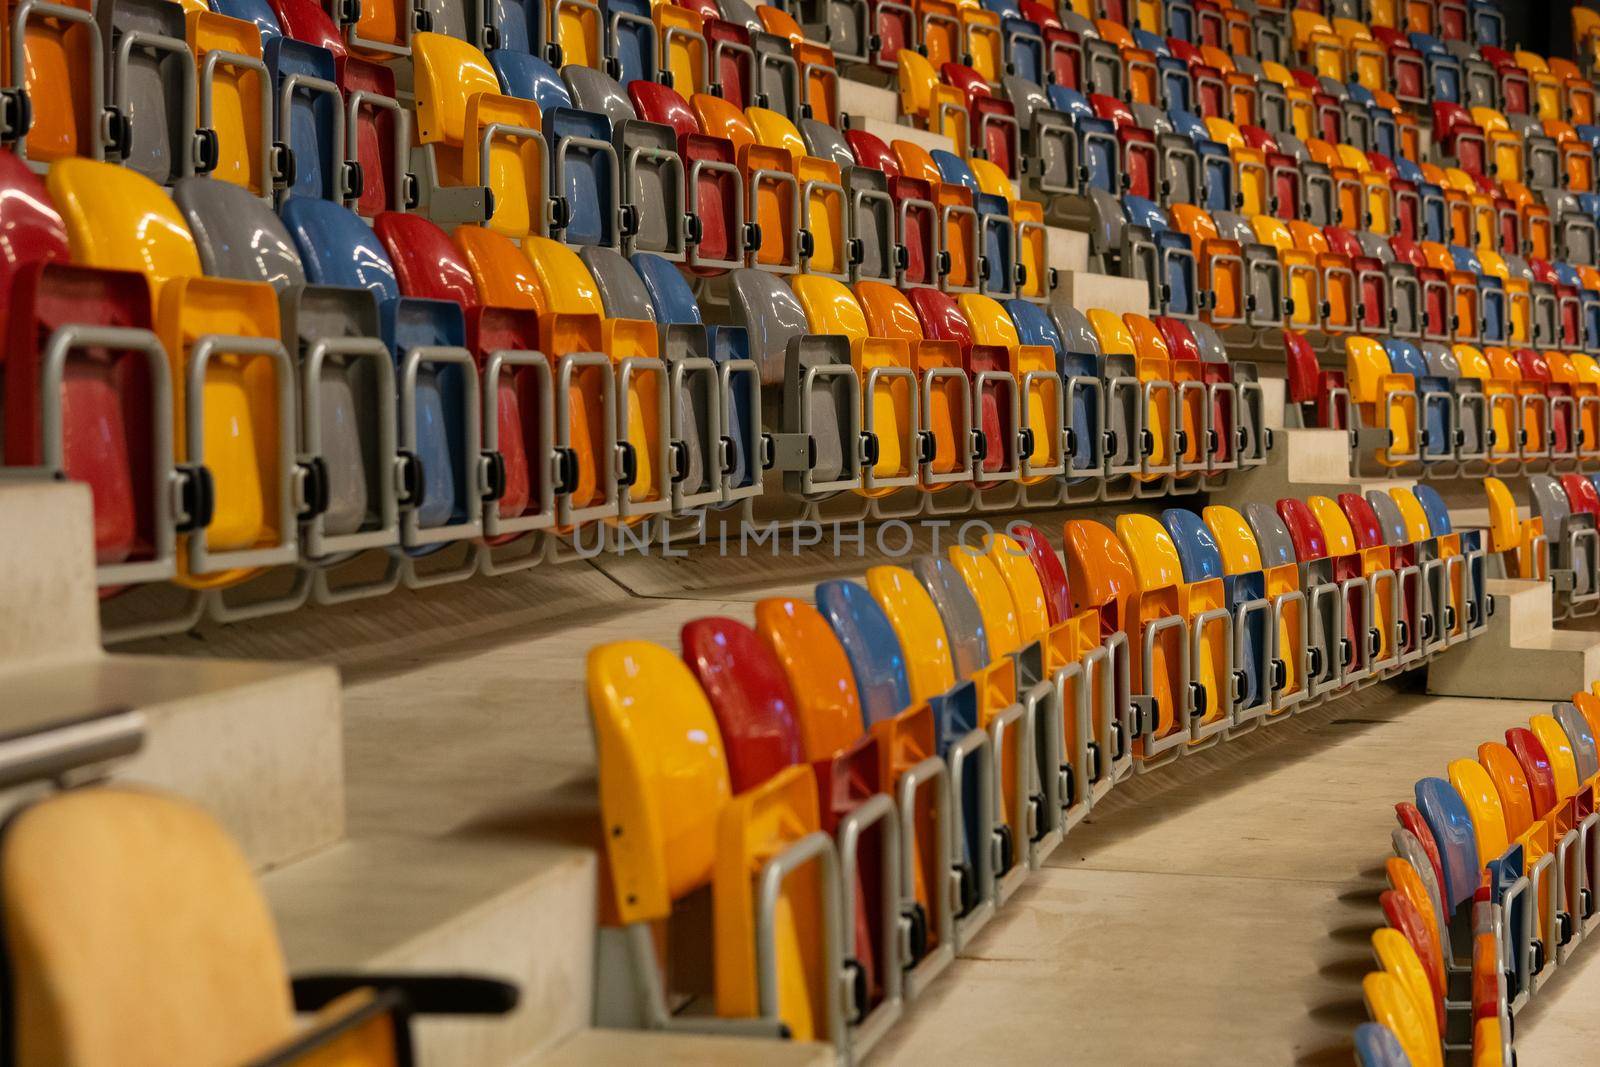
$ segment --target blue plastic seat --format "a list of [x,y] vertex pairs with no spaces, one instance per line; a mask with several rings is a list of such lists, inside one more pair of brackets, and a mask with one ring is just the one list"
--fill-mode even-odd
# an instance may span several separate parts
[[1429,374],[1426,358],[1418,347],[1410,341],[1390,337],[1382,342],[1394,374],[1412,374],[1422,410],[1422,421],[1426,436],[1423,453],[1425,459],[1439,460],[1453,456],[1454,438],[1453,416],[1454,402],[1451,383],[1447,379]]
[[488,55],[506,95],[536,102],[540,109],[542,130],[548,149],[549,186],[553,198],[550,236],[571,245],[621,249],[620,217],[621,179],[610,119],[604,114],[576,109],[563,77],[547,62],[526,54],[497,49]]
[[1411,1067],[1411,1062],[1393,1032],[1380,1023],[1369,1022],[1361,1025],[1356,1029],[1354,1040],[1357,1067]]
[[1160,86],[1162,103],[1170,110],[1191,111],[1194,105],[1192,80],[1188,66],[1184,61],[1170,55],[1157,58],[1158,82]]
[[284,197],[315,197],[336,201],[344,199],[344,145],[336,142],[336,122],[345,105],[340,94],[299,79],[289,95],[287,108],[282,106],[284,85],[292,78],[313,79],[331,86],[337,82],[336,60],[329,50],[280,35],[265,43],[265,62],[273,81],[275,99],[280,102],[276,112],[277,140],[287,147],[288,157],[279,163],[279,170],[287,179]]
[[495,50],[543,55],[546,36],[546,18],[543,0],[488,0],[487,25],[493,32]]
[[1213,534],[1200,515],[1188,510],[1175,508],[1162,511],[1161,519],[1177,550],[1185,582],[1190,583],[1214,579],[1223,580],[1227,606],[1235,615],[1234,679],[1235,695],[1240,711],[1270,706],[1272,696],[1272,613],[1268,610],[1252,609],[1240,624],[1240,608],[1252,602],[1265,602],[1265,576],[1259,571],[1233,575],[1225,574],[1221,553]]
[[1419,780],[1414,787],[1415,801],[1435,840],[1444,876],[1441,888],[1445,909],[1453,915],[1462,904],[1470,904],[1481,881],[1482,866],[1478,855],[1474,830],[1466,807],[1452,785],[1442,778],[1430,777]]
[[816,606],[832,628],[846,652],[855,678],[863,717],[867,725],[893,718],[911,705],[911,696],[902,650],[895,632],[886,615],[865,587],[848,580],[830,580],[818,584],[815,592]]
[[272,40],[282,35],[281,27],[270,3],[266,0],[212,0],[209,6],[216,13],[254,23],[260,35],[263,53]]
[[[479,447],[477,424],[468,412],[476,412],[476,379],[470,355],[465,350],[465,324],[459,303],[402,296],[394,269],[381,242],[366,222],[341,205],[317,198],[293,197],[282,206],[281,217],[296,242],[309,283],[367,289],[377,297],[383,339],[394,357],[401,394],[400,449],[415,456],[407,471],[410,513],[403,525],[403,542],[408,549],[431,550],[444,541],[475,534],[480,510],[476,482]],[[457,361],[445,361],[439,348],[460,354]],[[403,418],[408,405],[415,410],[411,421]]]
[[658,59],[657,30],[651,16],[651,6],[647,0],[603,0],[602,5],[608,74],[623,86],[636,79],[650,81],[656,80]]
[[1016,14],[1002,14],[1001,27],[1003,38],[1005,59],[1012,74],[1035,84],[1042,85],[1046,82],[1046,56],[1043,35],[1039,25]]

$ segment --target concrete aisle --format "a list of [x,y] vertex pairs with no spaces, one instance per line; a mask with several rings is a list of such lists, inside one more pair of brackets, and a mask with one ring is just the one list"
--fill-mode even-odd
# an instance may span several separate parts
[[[884,1064],[979,1062],[1002,1054],[1008,1063],[1350,1064],[1350,1033],[1365,1017],[1358,983],[1371,966],[1370,932],[1384,921],[1378,905],[1396,801],[1410,797],[1412,784],[1541,709],[1539,703],[1396,695],[1380,689],[1341,702],[1131,783],[1071,837],[893,1033],[874,1062]],[[1570,984],[1600,987],[1600,965]],[[1525,1064],[1560,1062],[1535,1052],[1531,1035]],[[1576,992],[1564,1015],[1579,1016]],[[1590,1010],[1584,1026],[1600,1033]]]

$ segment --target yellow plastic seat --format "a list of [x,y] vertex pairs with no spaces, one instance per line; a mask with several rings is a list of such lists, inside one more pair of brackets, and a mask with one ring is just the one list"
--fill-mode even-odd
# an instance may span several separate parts
[[1384,1025],[1396,1036],[1410,1063],[1419,1067],[1443,1067],[1442,1049],[1430,1030],[1430,1023],[1405,981],[1388,971],[1369,973],[1362,981],[1363,998],[1372,1019]]
[[935,67],[928,59],[914,51],[903,48],[899,51],[897,80],[899,89],[900,113],[913,119],[918,126],[950,139],[954,145],[956,154],[964,156],[968,153],[969,121],[965,97],[960,89],[942,82]]
[[208,90],[204,81],[210,53],[220,53],[213,65],[209,89],[211,105],[209,126],[216,134],[217,163],[210,176],[248,188],[254,194],[265,197],[272,193],[272,177],[269,156],[271,148],[271,87],[264,69],[240,64],[226,57],[233,55],[259,62],[263,57],[260,35],[253,23],[204,11],[188,13],[186,22],[188,40],[202,79],[199,90],[203,97]]
[[1562,87],[1559,79],[1552,75],[1543,57],[1529,51],[1517,50],[1513,54],[1516,61],[1528,74],[1537,116],[1541,119],[1562,119]]
[[1384,972],[1397,978],[1419,1009],[1425,1039],[1430,1047],[1440,1047],[1441,1036],[1438,1029],[1437,1001],[1423,964],[1414,947],[1401,932],[1385,927],[1374,931],[1371,939],[1374,957]]
[[1150,766],[1174,758],[1190,740],[1189,719],[1190,709],[1189,631],[1180,600],[1181,568],[1174,548],[1158,520],[1146,515],[1122,514],[1116,520],[1116,534],[1131,568],[1132,591],[1128,623],[1130,645],[1142,651],[1133,653],[1130,661],[1138,666],[1132,684],[1135,692],[1150,697],[1153,715],[1135,744],[1135,757]]
[[907,344],[898,339],[870,335],[865,316],[851,291],[839,281],[814,275],[797,275],[792,282],[793,293],[806,313],[811,333],[842,335],[849,339],[853,364],[861,384],[862,430],[876,434],[878,455],[871,467],[873,478],[860,491],[867,496],[882,496],[917,482],[916,451],[917,410],[916,383]]
[[925,339],[916,311],[901,291],[884,282],[860,281],[855,290],[870,336],[903,343],[920,387],[920,429],[931,435],[933,453],[920,467],[924,488],[937,491],[963,479],[968,470],[967,455],[971,419],[968,380],[963,368],[958,342]]
[[1251,224],[1259,242],[1275,250],[1287,281],[1288,295],[1293,304],[1288,326],[1301,331],[1321,329],[1321,278],[1313,255],[1297,247],[1289,226],[1275,217],[1263,214],[1253,217]]
[[[196,244],[176,206],[157,185],[131,170],[96,161],[66,158],[52,167],[47,179],[50,194],[65,223],[74,262],[88,266],[130,270],[144,274],[150,287],[158,334],[168,354],[173,402],[174,460],[205,465],[215,488],[211,524],[179,542],[179,582],[197,589],[237,583],[263,567],[295,560],[297,531],[290,490],[295,434],[292,367],[280,341],[278,299],[270,285],[204,277]],[[191,367],[204,360],[204,387],[193,423],[189,414]]]
[[1054,350],[1048,345],[1023,345],[1014,323],[1004,307],[992,298],[978,294],[962,294],[957,301],[971,328],[975,344],[1004,348],[1018,381],[1018,396],[1021,407],[1022,426],[1028,433],[1031,447],[1021,455],[1023,484],[1035,484],[1058,475],[1065,469],[1065,458],[1062,449],[1061,383],[1056,371]]
[[[829,841],[821,835],[816,791],[809,766],[791,765],[745,793],[733,795],[718,722],[688,667],[668,650],[647,642],[625,641],[595,647],[587,657],[587,694],[596,741],[601,817],[606,828],[609,896],[603,903],[603,922],[652,930],[666,924],[677,902],[709,885],[711,896],[716,1014],[725,1018],[765,1018],[782,1022],[797,1040],[838,1040],[842,1029],[832,977],[838,964],[839,917],[823,898],[837,891]],[[800,865],[784,878],[770,914],[757,916],[756,885],[769,864],[782,858]],[[756,932],[763,919],[774,929],[771,986],[763,979]]]
[[1221,118],[1212,117],[1205,120],[1212,139],[1227,146],[1235,170],[1237,211],[1246,216],[1270,214],[1272,197],[1270,179],[1263,150],[1249,146],[1236,124]]
[[1520,518],[1515,500],[1504,482],[1493,476],[1484,479],[1489,515],[1489,551],[1505,555],[1508,570],[1512,577],[1540,580],[1548,573],[1548,550],[1542,520],[1537,515],[1525,520]]
[[1348,69],[1352,80],[1373,92],[1388,89],[1387,50],[1374,39],[1367,25],[1350,19],[1336,18],[1333,23],[1334,29],[1344,44]]
[[661,71],[670,77],[672,86],[685,99],[706,88],[708,64],[703,18],[700,11],[670,3],[654,3],[652,7],[652,18],[656,27]]
[[1252,528],[1243,515],[1233,507],[1209,504],[1202,513],[1202,518],[1211,532],[1222,560],[1224,574],[1231,576],[1261,575],[1263,596],[1272,604],[1276,627],[1272,656],[1281,673],[1273,702],[1273,712],[1282,712],[1301,702],[1307,695],[1304,668],[1304,651],[1308,635],[1309,619],[1295,561],[1267,566]]
[[845,198],[838,162],[810,155],[799,131],[787,117],[769,109],[752,107],[746,111],[758,143],[788,153],[788,170],[799,183],[801,246],[799,250],[799,267],[802,273],[818,274],[841,280],[848,276],[849,268]]
[[1558,801],[1564,802],[1577,795],[1580,789],[1593,784],[1593,778],[1586,780],[1580,778],[1570,739],[1556,718],[1548,714],[1538,714],[1530,717],[1530,727],[1544,748],[1549,761]]
[[273,916],[240,848],[213,817],[187,801],[142,789],[92,787],[56,793],[12,813],[0,855],[0,884],[6,895],[7,1041],[18,1064],[73,1064],[79,1067],[153,1067],[170,1064],[270,1062],[306,1066],[398,1067],[411,1037],[405,1011],[376,978],[371,987],[354,986],[300,1020]]
[[1352,403],[1356,405],[1365,425],[1386,429],[1391,436],[1388,445],[1377,450],[1377,461],[1384,466],[1399,466],[1416,459],[1419,453],[1416,385],[1411,375],[1393,373],[1386,351],[1381,344],[1369,338],[1353,336],[1346,339],[1346,375]]
[[486,187],[492,198],[492,211],[484,225],[515,239],[546,233],[547,148],[541,133],[540,110],[535,102],[502,95],[496,72],[481,51],[464,41],[436,33],[416,33],[411,40],[415,79],[416,142],[431,154],[439,188]]
[[659,358],[658,335],[654,322],[605,317],[602,299],[591,274],[572,247],[546,237],[528,237],[522,249],[533,269],[535,305],[539,312],[541,347],[550,358],[569,352],[601,352],[611,359],[617,382],[615,442],[630,447],[634,480],[619,502],[622,517],[638,517],[665,510],[671,506],[671,460],[668,398],[670,389],[666,368]]
[[1327,77],[1339,82],[1345,82],[1343,42],[1324,18],[1316,12],[1298,9],[1292,12],[1292,28],[1295,47],[1306,59],[1308,64],[1320,77]]

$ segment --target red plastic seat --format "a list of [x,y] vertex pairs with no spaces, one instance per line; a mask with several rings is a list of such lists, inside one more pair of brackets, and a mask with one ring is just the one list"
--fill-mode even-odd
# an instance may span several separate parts
[[[973,381],[982,372],[997,372],[1014,376],[1010,350],[1000,346],[975,344],[970,325],[952,296],[939,290],[920,288],[907,293],[921,323],[924,334],[929,339],[954,342],[960,346],[963,368]],[[1015,388],[1004,381],[991,380],[978,387],[979,413],[976,421],[983,434],[985,449],[980,468],[986,473],[999,474],[1014,467],[1011,442],[1014,438]]]
[[[92,496],[97,561],[103,568],[125,564],[114,581],[170,575],[172,545],[159,546],[162,518],[156,514],[157,500],[165,501],[163,458],[156,446],[155,404],[170,405],[170,394],[158,395],[150,373],[151,355],[165,362],[156,338],[148,283],[140,273],[71,266],[67,232],[39,176],[14,154],[0,151],[0,353],[4,363],[4,459],[9,466],[50,466],[70,480],[88,483]],[[68,351],[53,395],[46,396],[46,359],[53,340],[74,327],[119,330],[127,341],[140,341],[146,349],[79,343]],[[60,435],[54,443],[45,441],[46,405],[58,404]]]
[[[689,189],[691,251],[688,263],[697,273],[713,274],[742,265],[743,237],[736,224],[742,217],[743,194],[734,145],[726,139],[705,134],[688,102],[673,88],[637,78],[628,84],[629,97],[640,118],[669,126],[675,131]],[[698,174],[691,179],[696,163],[701,164]]]

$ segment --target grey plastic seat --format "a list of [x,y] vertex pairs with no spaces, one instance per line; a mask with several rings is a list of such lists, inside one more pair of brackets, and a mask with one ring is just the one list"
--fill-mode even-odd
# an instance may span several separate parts
[[1587,720],[1571,701],[1560,701],[1553,705],[1552,712],[1566,734],[1570,743],[1580,782],[1587,781],[1600,772],[1600,757],[1597,753],[1595,736]]
[[572,66],[567,68],[579,87],[572,91],[600,97],[604,112],[612,119],[612,138],[620,168],[621,199],[626,208],[622,250],[627,254],[651,252],[673,261],[683,261],[687,254],[684,224],[688,191],[686,167],[679,153],[677,135],[671,126],[638,119],[625,92],[602,73]]
[[801,104],[803,97],[799,71],[788,40],[770,33],[753,31],[750,36],[756,64],[754,103],[784,115],[793,123],[803,117]]
[[928,554],[917,558],[912,565],[913,573],[933,601],[945,626],[956,673],[959,677],[968,678],[988,667],[990,660],[981,613],[969,587],[951,562],[942,555]]
[[1119,198],[1111,193],[1096,186],[1091,186],[1086,190],[1091,203],[1090,255],[1096,258],[1101,265],[1101,273],[1117,273],[1112,268],[1115,258],[1120,254],[1123,244],[1124,216]]
[[782,431],[774,436],[774,465],[783,471],[786,490],[792,495],[815,499],[860,484],[859,389],[851,363],[847,338],[811,334],[803,307],[780,278],[765,271],[745,268],[730,272],[730,310],[734,324],[744,327],[763,382],[782,384]]
[[1314,651],[1308,670],[1308,690],[1315,695],[1339,683],[1343,672],[1346,648],[1344,604],[1333,578],[1332,561],[1327,558],[1299,561],[1290,532],[1272,505],[1261,501],[1246,503],[1244,511],[1260,550],[1264,569],[1290,563],[1297,563],[1301,588],[1306,593],[1309,617],[1308,648]]
[[1022,178],[1026,187],[1041,199],[1075,192],[1078,186],[1079,144],[1076,130],[1070,117],[1052,106],[1047,93],[1040,85],[1016,75],[1006,75],[1003,82],[1007,99],[1012,103],[1020,130],[1022,158],[1036,161]]
[[1489,417],[1481,381],[1462,377],[1458,360],[1449,346],[1436,342],[1424,342],[1420,346],[1425,358],[1429,375],[1445,380],[1452,394],[1455,406],[1454,423],[1458,432],[1455,448],[1458,459],[1464,462],[1483,461],[1489,450]]
[[718,502],[721,494],[715,459],[719,445],[714,413],[721,406],[716,365],[711,360],[704,329],[659,323],[649,290],[633,265],[613,250],[590,245],[578,253],[594,279],[608,317],[656,322],[660,339],[660,353],[670,372],[670,430],[675,468],[673,480],[674,510],[681,511]]
[[1570,573],[1569,597],[1591,599],[1596,591],[1595,580],[1596,540],[1592,515],[1572,513],[1566,493],[1555,478],[1545,474],[1533,474],[1528,479],[1534,510],[1542,520],[1548,541],[1552,571],[1566,571]]
[[474,0],[426,0],[426,7],[431,11],[431,30],[436,33],[475,43],[481,41],[483,20],[477,16],[477,6]]
[[120,156],[124,165],[165,186],[213,165],[215,144],[196,135],[197,71],[187,44],[183,9],[164,0],[104,0],[95,7],[102,39],[107,103],[114,114],[112,151]]
[[743,27],[751,31],[760,31],[763,25],[756,11],[754,6],[743,0],[720,0],[719,5],[724,20]]
[[271,284],[278,293],[284,336],[301,377],[314,372],[308,363],[318,361],[315,391],[299,390],[303,412],[297,449],[320,491],[326,505],[302,521],[305,555],[314,560],[347,551],[394,544],[398,537],[397,504],[392,474],[395,434],[394,386],[391,357],[381,338],[376,300],[369,290],[307,284],[299,254],[289,232],[266,204],[242,187],[200,176],[179,181],[172,194],[194,237],[204,271],[210,276]]
[[[1464,97],[1463,106],[1497,108],[1498,100],[1499,77],[1494,67],[1474,54],[1462,58]],[[1465,42],[1447,42],[1451,47]]]
[[805,118],[798,124],[802,136],[810,153],[813,157],[834,161],[841,168],[841,172],[855,164],[855,157],[847,142],[838,129],[817,119]]
[[636,119],[636,113],[624,88],[612,78],[602,71],[576,64],[569,64],[560,71],[577,110],[604,114],[614,128],[623,123]]

